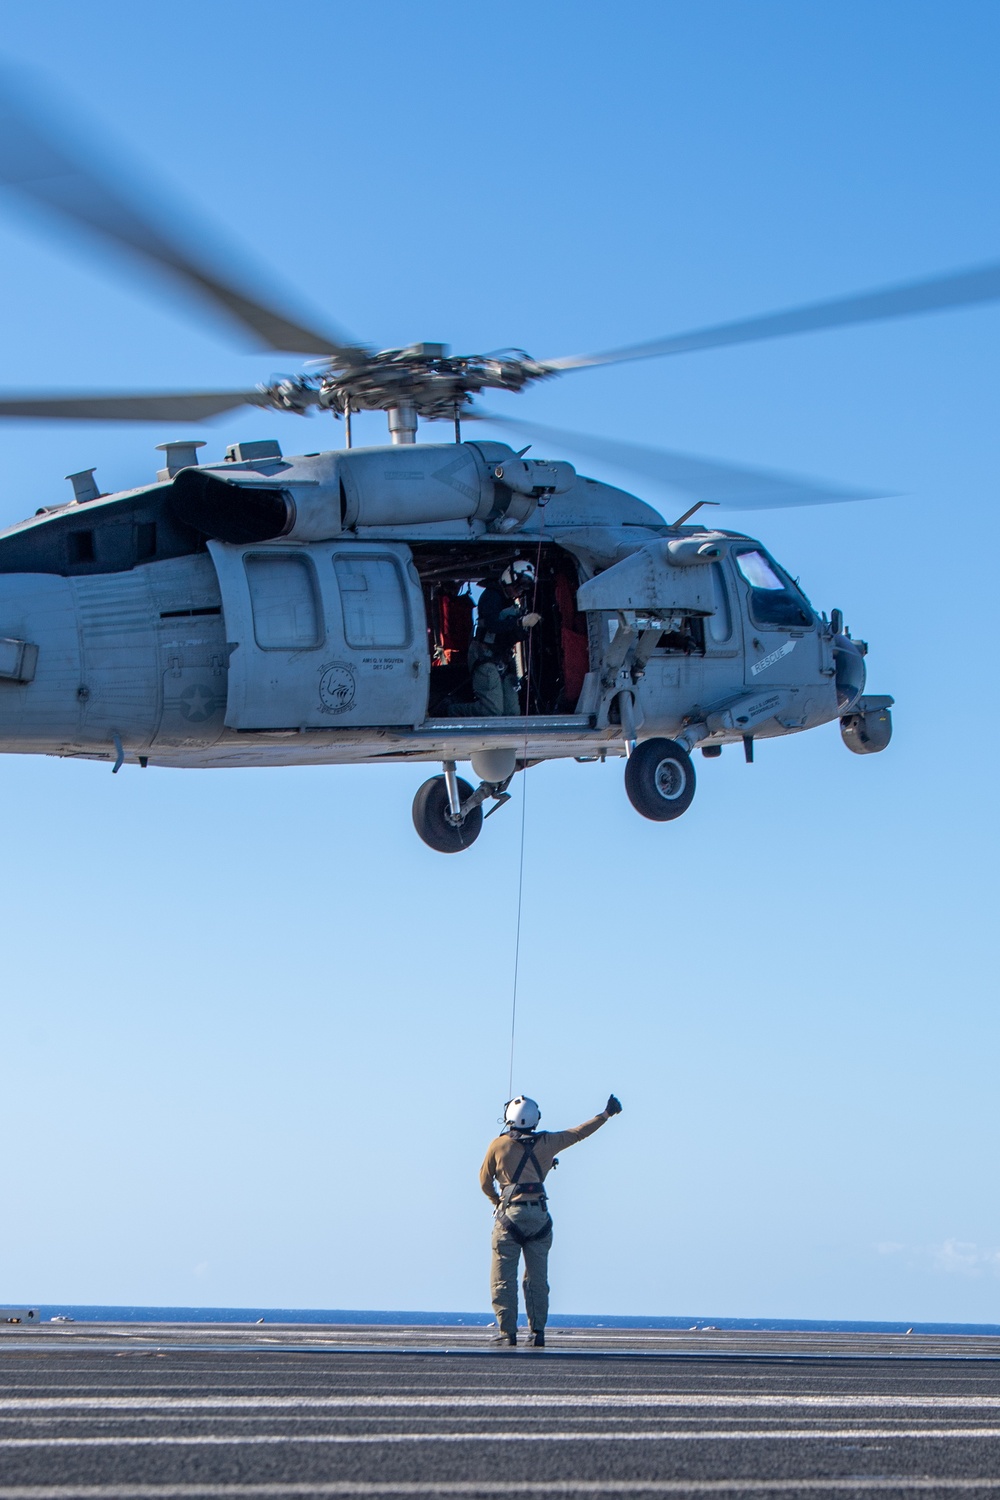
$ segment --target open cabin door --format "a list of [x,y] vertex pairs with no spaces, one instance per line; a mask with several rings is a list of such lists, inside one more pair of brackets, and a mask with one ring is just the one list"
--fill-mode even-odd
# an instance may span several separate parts
[[397,543],[327,543],[304,545],[232,545],[210,541],[209,548],[218,575],[230,654],[226,727],[239,730],[300,729],[418,725],[425,717],[429,674],[423,600],[408,546]]

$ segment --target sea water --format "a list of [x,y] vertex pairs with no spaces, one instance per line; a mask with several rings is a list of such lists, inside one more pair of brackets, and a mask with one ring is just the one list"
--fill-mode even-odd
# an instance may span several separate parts
[[[103,1306],[64,1304],[38,1305],[39,1322],[58,1317],[76,1321],[162,1323],[224,1323],[253,1324],[263,1320],[267,1323],[461,1327],[484,1327],[493,1321],[487,1313],[397,1310],[126,1306]],[[746,1330],[851,1333],[907,1333],[935,1335],[1000,1335],[1000,1325],[888,1322],[683,1316],[649,1316],[552,1314],[549,1319],[549,1327],[580,1328],[686,1329],[710,1327],[721,1330]]]

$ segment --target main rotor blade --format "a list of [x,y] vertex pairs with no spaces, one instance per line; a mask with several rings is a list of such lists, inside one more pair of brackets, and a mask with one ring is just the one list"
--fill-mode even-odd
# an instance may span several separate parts
[[147,212],[136,191],[128,192],[112,168],[100,165],[71,136],[69,124],[59,129],[49,118],[43,122],[40,106],[27,99],[25,88],[8,68],[0,71],[0,184],[32,205],[88,231],[144,263],[151,264],[255,334],[260,345],[277,351],[336,356],[349,362],[360,351],[343,334],[321,332],[294,319],[218,266],[207,248],[210,237],[200,225],[184,236],[156,225],[178,217],[163,206]]
[[142,422],[171,421],[198,422],[245,405],[260,405],[259,392],[238,392],[171,393],[134,395],[92,395],[26,397],[9,400],[0,397],[0,417],[27,419],[129,421]]
[[864,490],[724,462],[663,449],[566,430],[473,410],[462,414],[462,421],[471,418],[518,431],[541,442],[634,472],[698,501],[738,510],[770,509],[847,502],[884,497],[886,491]]
[[549,368],[562,371],[690,352],[731,345],[755,342],[826,329],[917,315],[1000,300],[1000,261],[976,268],[803,306],[780,312],[735,321],[603,352],[558,358],[541,362]]

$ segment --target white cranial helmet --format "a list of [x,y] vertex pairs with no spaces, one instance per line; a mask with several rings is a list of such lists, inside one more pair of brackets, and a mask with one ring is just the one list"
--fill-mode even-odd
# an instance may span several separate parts
[[533,564],[526,560],[519,559],[512,562],[501,575],[500,582],[506,586],[523,585],[533,584],[535,580],[535,569]]
[[540,1111],[537,1103],[533,1100],[524,1096],[518,1096],[510,1101],[506,1106],[504,1116],[506,1123],[516,1129],[528,1131],[533,1130],[537,1127],[540,1119]]

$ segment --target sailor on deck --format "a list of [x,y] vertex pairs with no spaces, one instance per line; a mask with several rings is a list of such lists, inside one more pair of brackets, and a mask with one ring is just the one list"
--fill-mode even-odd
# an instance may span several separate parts
[[620,1102],[611,1094],[604,1111],[578,1127],[558,1132],[536,1132],[541,1115],[536,1102],[522,1095],[510,1101],[505,1109],[505,1131],[490,1144],[480,1172],[481,1189],[495,1206],[491,1277],[492,1302],[499,1330],[498,1342],[506,1346],[517,1345],[517,1274],[520,1255],[524,1256],[523,1288],[529,1327],[528,1345],[543,1347],[548,1308],[547,1260],[552,1241],[552,1224],[543,1183],[559,1152],[595,1133],[612,1115],[622,1112]]

